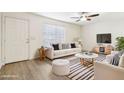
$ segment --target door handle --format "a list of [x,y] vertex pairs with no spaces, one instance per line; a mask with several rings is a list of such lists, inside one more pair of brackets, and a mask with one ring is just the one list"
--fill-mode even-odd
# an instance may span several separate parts
[[25,43],[30,43],[28,41]]
[[26,43],[30,43],[29,39],[27,39]]

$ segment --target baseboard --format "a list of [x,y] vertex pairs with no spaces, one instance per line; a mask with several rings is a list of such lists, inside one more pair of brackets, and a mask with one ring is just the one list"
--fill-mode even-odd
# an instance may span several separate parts
[[0,70],[2,67],[3,66],[6,64],[2,62],[0,64]]
[[40,57],[37,57],[33,58],[28,59],[30,60],[35,60],[40,59]]
[[[0,62],[0,70],[2,67],[3,66],[6,64],[10,64],[11,63],[6,63]],[[29,59],[27,60],[36,60],[40,58],[38,57]],[[20,60],[20,62],[21,62],[21,61]]]

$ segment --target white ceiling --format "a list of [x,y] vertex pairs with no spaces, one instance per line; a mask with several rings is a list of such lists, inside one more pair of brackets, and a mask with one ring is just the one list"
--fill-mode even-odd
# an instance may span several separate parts
[[[86,20],[78,22],[76,22],[76,19],[69,18],[72,17],[79,17],[80,16],[80,12],[35,12],[35,14],[36,14],[50,18],[62,21],[76,24],[81,25],[91,23],[96,20],[97,20],[99,16],[94,18],[93,17],[91,21],[86,21]],[[93,11],[92,13],[88,13],[90,14],[94,14]],[[96,12],[95,11],[95,13],[96,13]],[[97,13],[98,13],[98,12],[97,11]],[[100,14],[101,16],[101,13]]]

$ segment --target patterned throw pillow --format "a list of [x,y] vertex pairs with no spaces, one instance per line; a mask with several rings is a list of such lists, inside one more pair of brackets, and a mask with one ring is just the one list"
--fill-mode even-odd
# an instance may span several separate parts
[[110,62],[110,64],[117,66],[119,65],[119,61],[121,56],[123,55],[124,51],[124,50],[122,50],[120,51],[112,57],[112,58]]
[[62,44],[62,49],[69,49],[70,48],[70,44],[66,43],[68,44]]

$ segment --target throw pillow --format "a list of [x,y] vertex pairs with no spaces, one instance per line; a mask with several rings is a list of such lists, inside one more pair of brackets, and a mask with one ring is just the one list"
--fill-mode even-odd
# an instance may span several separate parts
[[120,59],[119,54],[115,54],[112,59],[111,58],[110,64],[117,66],[119,65],[119,61]]
[[120,51],[116,54],[114,55],[110,62],[110,64],[117,66],[119,65],[120,56],[122,56],[124,52],[124,50]]
[[124,67],[124,54],[120,57],[119,64],[120,67]]
[[67,49],[70,49],[71,47],[69,42],[67,45]]
[[68,44],[62,44],[62,49],[69,49],[70,48],[70,44],[66,43]]
[[52,44],[52,45],[54,49],[55,50],[59,50],[59,44]]
[[62,49],[66,49],[66,44],[62,44]]
[[71,43],[71,48],[76,48],[76,47],[75,43]]

